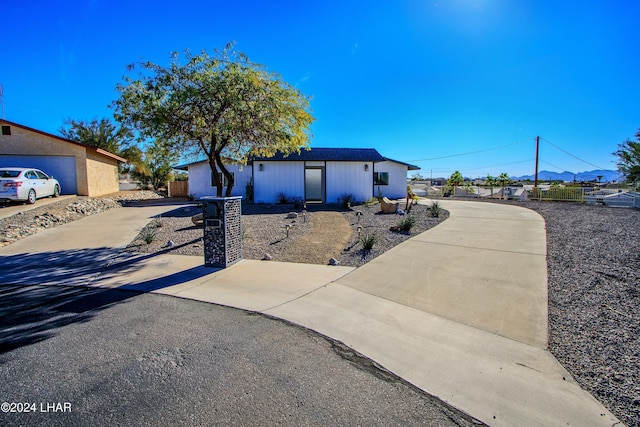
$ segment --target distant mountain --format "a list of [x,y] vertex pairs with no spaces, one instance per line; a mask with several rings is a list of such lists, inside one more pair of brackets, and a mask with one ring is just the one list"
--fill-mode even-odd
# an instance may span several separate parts
[[[538,180],[547,181],[561,181],[565,182],[582,181],[598,181],[597,177],[602,175],[601,182],[606,182],[619,181],[623,179],[619,172],[614,170],[595,170],[589,171],[575,173],[567,171],[561,173],[548,171],[540,171],[538,174]],[[511,177],[512,180],[534,180],[534,175],[525,175],[527,176],[515,177]]]

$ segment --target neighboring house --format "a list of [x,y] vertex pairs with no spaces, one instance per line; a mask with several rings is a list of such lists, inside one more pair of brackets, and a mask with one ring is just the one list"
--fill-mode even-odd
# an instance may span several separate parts
[[62,194],[75,194],[85,196],[98,196],[119,191],[118,178],[118,164],[127,161],[116,155],[98,148],[89,146],[15,123],[0,119],[0,167],[28,167],[37,168],[54,177],[60,182]]
[[[363,202],[380,194],[391,199],[407,197],[407,171],[420,169],[412,165],[383,157],[374,149],[336,148],[312,148],[285,156],[279,153],[272,157],[254,157],[246,166],[232,165],[228,166],[234,174],[235,184],[231,194],[246,197],[247,184],[253,183],[253,198],[256,203],[277,203],[281,194],[290,199],[298,199],[320,203],[337,203],[344,195],[352,195],[355,201]],[[210,168],[206,160],[176,167],[189,172],[189,192],[197,198],[214,195],[216,190],[212,180]]]

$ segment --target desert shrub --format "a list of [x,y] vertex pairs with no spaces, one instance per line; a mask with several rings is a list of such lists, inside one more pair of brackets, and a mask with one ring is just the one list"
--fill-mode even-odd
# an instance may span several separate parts
[[197,198],[196,197],[195,193],[191,192],[188,195],[188,199],[189,201],[193,201]]
[[355,197],[351,194],[343,194],[339,199],[341,204],[343,208],[348,208],[352,205],[351,204],[355,202]]
[[289,200],[287,196],[284,192],[279,192],[277,195],[277,197],[278,203],[282,204],[286,204],[289,203]]
[[435,218],[440,216],[441,208],[437,202],[433,202],[433,203],[429,208],[429,212],[430,216]]
[[397,225],[398,231],[409,232],[416,222],[416,218],[415,217],[410,215],[406,215],[402,220],[397,223]]
[[379,237],[374,233],[366,233],[360,237],[360,242],[362,245],[364,250],[371,250],[375,244],[379,241]]
[[373,197],[365,201],[365,206],[371,206],[379,202],[377,198]]
[[158,227],[154,224],[149,224],[149,225],[145,227],[140,231],[140,235],[142,239],[146,244],[150,244],[154,242],[156,240],[157,236],[157,229]]
[[295,209],[298,209],[303,207],[303,203],[304,203],[302,199],[298,198],[297,198],[293,200],[293,204]]

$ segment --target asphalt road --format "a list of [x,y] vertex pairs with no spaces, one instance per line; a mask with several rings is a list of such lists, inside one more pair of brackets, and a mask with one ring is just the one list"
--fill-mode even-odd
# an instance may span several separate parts
[[150,425],[404,425],[451,426],[473,424],[470,419],[394,376],[377,368],[348,349],[305,329],[263,316],[220,306],[159,295],[113,290],[35,286],[0,286],[0,425]]

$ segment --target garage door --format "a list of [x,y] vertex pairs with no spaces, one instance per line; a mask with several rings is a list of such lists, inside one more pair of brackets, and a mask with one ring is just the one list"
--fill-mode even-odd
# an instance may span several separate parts
[[60,183],[62,194],[77,194],[77,183],[75,161],[75,156],[31,156],[9,155],[0,155],[0,167],[21,167],[36,168],[42,170],[47,174],[56,178]]

